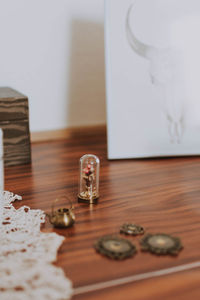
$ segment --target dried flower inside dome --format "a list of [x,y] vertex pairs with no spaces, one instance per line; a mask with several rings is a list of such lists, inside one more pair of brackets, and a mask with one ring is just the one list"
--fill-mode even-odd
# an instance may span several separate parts
[[91,165],[92,164],[88,164],[86,168],[83,169],[85,170],[83,170],[86,176],[87,175],[91,175],[92,174],[94,169]]

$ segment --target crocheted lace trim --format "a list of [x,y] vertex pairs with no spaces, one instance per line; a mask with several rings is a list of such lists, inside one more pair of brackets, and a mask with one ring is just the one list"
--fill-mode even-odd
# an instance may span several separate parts
[[16,210],[12,204],[15,200],[22,200],[22,197],[6,191],[4,196],[2,224],[0,228],[0,300],[55,300],[70,299],[72,292],[72,285],[69,279],[66,278],[63,270],[50,264],[56,260],[57,252],[62,243],[65,238],[55,233],[41,233],[40,228],[41,224],[45,222],[45,213],[41,210],[30,209],[27,205]]

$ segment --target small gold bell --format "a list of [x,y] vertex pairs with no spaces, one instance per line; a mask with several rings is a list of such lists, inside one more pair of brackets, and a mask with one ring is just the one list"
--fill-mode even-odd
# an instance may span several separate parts
[[[74,224],[75,220],[75,216],[74,211],[73,213],[74,208],[72,205],[71,201],[69,201],[71,205],[70,208],[60,208],[56,210],[54,210],[54,206],[56,202],[57,202],[62,198],[59,198],[55,200],[52,205],[52,211],[50,215],[49,214],[45,214],[48,216],[50,222],[54,227],[59,228],[65,228],[70,227]],[[66,199],[68,198],[66,197],[61,197]]]

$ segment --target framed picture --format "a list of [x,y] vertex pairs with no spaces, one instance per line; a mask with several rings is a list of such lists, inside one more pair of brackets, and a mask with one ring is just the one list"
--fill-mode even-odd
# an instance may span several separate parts
[[108,141],[108,159],[133,158],[163,156],[200,155],[200,29],[200,0],[105,0],[105,41],[106,63],[107,107]]

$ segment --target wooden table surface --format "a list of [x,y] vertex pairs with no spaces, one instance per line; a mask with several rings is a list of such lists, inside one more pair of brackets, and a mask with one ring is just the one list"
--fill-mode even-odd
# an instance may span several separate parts
[[[67,195],[73,200],[76,208],[76,224],[72,229],[54,230],[47,221],[42,230],[50,232],[54,231],[66,237],[65,241],[59,250],[56,265],[62,267],[68,277],[72,280],[75,291],[74,300],[109,300],[136,300],[140,299],[149,300],[163,299],[168,300],[179,299],[200,299],[200,157],[109,161],[106,157],[106,136],[103,130],[96,133],[77,133],[66,139],[57,141],[38,143],[32,144],[32,165],[10,167],[6,169],[5,183],[6,189],[23,196],[23,201],[16,203],[16,208],[26,204],[32,208],[40,208],[46,212],[50,211],[52,201],[58,196]],[[147,232],[154,233],[161,232],[180,237],[182,241],[184,248],[177,257],[164,256],[158,257],[149,253],[141,252],[139,244],[140,237],[128,237],[137,246],[138,252],[135,257],[122,261],[114,261],[102,256],[95,252],[93,245],[97,238],[107,234],[118,234],[120,225],[125,222],[133,222],[144,226]],[[93,153],[101,158],[101,166],[100,189],[101,196],[99,204],[92,207],[77,203],[78,178],[79,174],[78,165],[79,158],[86,153]]]

